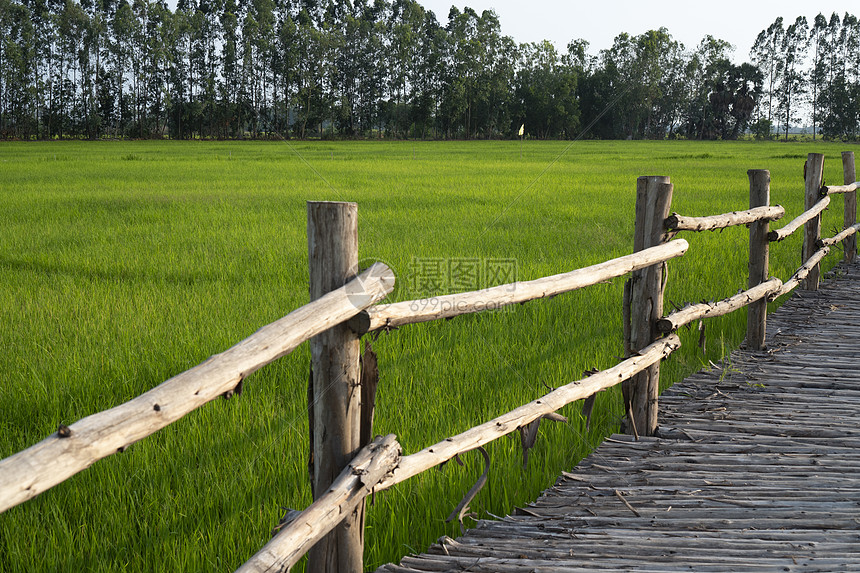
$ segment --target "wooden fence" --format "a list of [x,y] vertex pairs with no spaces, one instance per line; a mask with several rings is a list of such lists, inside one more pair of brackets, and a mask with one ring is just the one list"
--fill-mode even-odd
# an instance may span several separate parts
[[[770,175],[767,170],[750,170],[750,210],[706,217],[689,217],[670,213],[673,187],[668,177],[639,177],[637,184],[634,254],[555,276],[433,298],[425,305],[410,301],[373,306],[393,290],[395,275],[379,262],[357,276],[357,207],[354,203],[308,202],[308,238],[311,302],[259,331],[236,345],[130,401],[67,426],[29,448],[0,461],[0,513],[24,502],[102,459],[151,434],[219,396],[241,392],[243,378],[310,340],[312,361],[309,402],[313,503],[302,512],[293,512],[267,544],[237,571],[286,571],[308,552],[310,572],[362,572],[364,501],[372,492],[382,490],[517,430],[533,440],[539,423],[567,404],[591,397],[597,392],[621,383],[626,413],[625,426],[630,433],[652,435],[657,427],[657,403],[660,361],[681,346],[675,330],[694,321],[748,307],[747,346],[758,350],[764,348],[767,302],[786,295],[802,283],[808,291],[819,288],[819,263],[835,243],[843,243],[845,261],[853,262],[856,255],[856,177],[853,151],[842,153],[845,185],[822,187],[823,154],[809,154],[805,170],[805,212],[784,227],[771,231],[768,224],[785,216],[783,207],[769,205]],[[405,457],[393,435],[371,438],[376,385],[375,358],[360,359],[359,337],[369,332],[549,297],[629,274],[622,303],[626,359],[613,367],[561,387],[522,407]],[[666,262],[685,253],[689,244],[674,237],[680,232],[722,229],[747,224],[750,229],[748,289],[723,301],[690,305],[663,316]],[[768,277],[769,245],[804,227],[802,266],[787,282]],[[832,238],[820,238],[820,218],[833,193],[845,196],[844,230]]]

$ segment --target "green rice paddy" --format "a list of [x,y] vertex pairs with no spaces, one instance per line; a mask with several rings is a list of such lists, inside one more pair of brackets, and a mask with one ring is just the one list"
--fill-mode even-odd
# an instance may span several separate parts
[[[841,144],[722,142],[353,142],[56,142],[52,143],[0,143],[0,367],[0,458],[43,440],[58,427],[130,399],[220,351],[307,302],[306,200],[345,200],[358,202],[360,258],[386,261],[398,274],[396,301],[491,285],[502,267],[522,281],[570,270],[631,253],[636,177],[668,174],[675,185],[673,210],[685,215],[708,215],[748,208],[748,168],[772,171],[771,203],[787,207],[786,222],[803,211],[803,163],[809,151],[826,153],[825,179],[842,184]],[[0,571],[232,571],[262,546],[285,509],[308,506],[306,390],[309,356],[307,345],[247,379],[242,396],[212,403],[0,517]],[[375,340],[381,366],[375,432],[395,433],[408,454],[536,398],[555,387],[616,363],[622,355],[621,320],[622,278],[606,284],[501,311],[405,327]],[[470,506],[478,519],[502,515],[531,500],[617,428],[621,413],[619,391],[600,393],[589,430],[576,403],[562,410],[569,423],[545,423],[524,472],[518,434],[489,445],[490,481]],[[459,525],[444,520],[484,469],[478,454],[466,454],[463,467],[451,463],[377,495],[368,511],[366,561],[368,569],[422,550],[441,535],[459,535]],[[671,262],[666,304],[728,297],[746,286],[748,232],[744,227],[684,237],[692,244],[687,256]],[[722,358],[744,338],[745,312],[707,322],[705,349],[698,347],[698,332],[682,331],[684,347],[663,367],[665,385]],[[785,280],[800,264],[800,233],[771,248],[771,274]],[[842,199],[837,197],[823,217],[823,233],[828,237],[842,227]],[[824,268],[832,266],[842,255],[835,248]]]

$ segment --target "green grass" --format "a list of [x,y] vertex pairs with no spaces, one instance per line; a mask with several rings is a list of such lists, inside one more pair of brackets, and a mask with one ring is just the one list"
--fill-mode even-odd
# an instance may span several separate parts
[[[0,144],[0,320],[0,458],[30,446],[64,425],[129,399],[222,350],[307,301],[306,200],[358,201],[360,257],[386,261],[398,274],[397,300],[431,295],[416,285],[416,263],[433,259],[516,260],[518,279],[533,279],[606,260],[631,252],[636,178],[641,175],[670,175],[675,186],[673,210],[686,215],[709,215],[748,207],[748,168],[768,168],[772,175],[772,203],[786,206],[788,220],[803,211],[803,159],[810,150],[826,153],[826,181],[841,184],[841,145],[817,143],[582,142],[526,143],[520,158],[520,142],[440,143],[190,143],[172,142]],[[302,508],[308,505],[306,388],[309,353],[306,346],[248,378],[242,397],[211,404],[0,517],[0,571],[231,571],[263,545],[285,507]],[[381,375],[375,432],[396,433],[407,454],[543,395],[547,388],[580,378],[585,369],[611,367],[622,354],[621,280],[503,311],[407,327],[377,339]],[[599,395],[591,429],[586,431],[578,403],[563,409],[569,424],[544,424],[525,473],[516,434],[487,447],[493,461],[488,484],[471,505],[478,516],[502,515],[535,497],[615,429],[621,416],[618,389]],[[468,454],[463,468],[449,463],[378,495],[368,514],[366,562],[369,568],[423,549],[442,534],[456,535],[460,527],[443,521],[482,471],[479,455]],[[691,236],[689,254],[671,263],[667,300],[679,303],[730,296],[746,284],[747,230],[743,228]],[[697,347],[698,333],[681,332],[685,347],[663,367],[665,385],[721,357],[744,338],[745,314],[739,313],[707,323],[707,353]],[[800,263],[800,234],[771,248],[771,274],[786,280]],[[837,198],[823,219],[826,236],[842,225],[841,201]]]

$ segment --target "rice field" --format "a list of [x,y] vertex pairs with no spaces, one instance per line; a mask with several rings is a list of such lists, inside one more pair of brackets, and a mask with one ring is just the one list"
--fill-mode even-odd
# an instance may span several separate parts
[[[78,419],[126,401],[229,346],[308,301],[305,201],[345,200],[358,202],[360,259],[385,261],[399,276],[392,300],[405,300],[567,271],[631,253],[636,177],[668,174],[675,185],[673,210],[685,215],[707,215],[748,208],[748,168],[771,170],[771,203],[786,206],[786,222],[803,211],[803,164],[809,151],[826,153],[825,180],[842,184],[841,144],[722,142],[588,142],[233,142],[90,142],[0,143],[0,371],[0,457],[11,455]],[[285,509],[308,506],[306,386],[310,357],[307,345],[247,379],[242,397],[216,401],[0,517],[0,571],[232,571],[262,546]],[[590,369],[610,367],[622,357],[620,280],[501,311],[405,327],[375,340],[380,366],[375,432],[395,433],[408,454],[534,399]],[[600,393],[589,429],[576,403],[562,410],[569,423],[545,423],[524,471],[518,434],[489,445],[490,481],[470,506],[476,519],[502,515],[533,498],[616,429],[621,416],[620,391]],[[367,568],[422,550],[440,536],[459,534],[459,525],[444,520],[484,469],[474,453],[378,495],[367,513]],[[748,232],[741,228],[691,236],[688,255],[671,263],[666,305],[728,297],[746,285]],[[682,331],[684,347],[662,368],[666,386],[722,357],[744,339],[745,313],[708,321],[704,349],[696,332]],[[800,265],[800,233],[771,248],[771,274],[785,280]],[[823,217],[823,235],[833,235],[842,224],[842,200],[837,197]],[[835,248],[824,267],[831,267],[842,255]]]

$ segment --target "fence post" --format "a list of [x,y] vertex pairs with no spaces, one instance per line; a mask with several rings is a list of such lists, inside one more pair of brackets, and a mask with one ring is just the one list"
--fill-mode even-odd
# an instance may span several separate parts
[[[820,193],[822,185],[824,158],[824,154],[809,153],[805,169],[805,210],[810,210],[821,198]],[[820,240],[821,214],[819,214],[805,224],[805,230],[802,251],[802,265],[818,250],[818,241]],[[812,268],[804,282],[804,289],[810,291],[818,291],[820,276],[820,264]]]
[[[769,269],[769,243],[768,239],[769,225],[768,220],[756,221],[750,225],[749,262],[749,271],[748,288],[752,288],[767,280]],[[765,349],[767,300],[763,298],[750,304],[748,308],[747,331],[746,337],[748,350],[761,350]],[[770,174],[768,170],[747,170],[750,184],[750,208],[768,206],[770,199]]]
[[[311,442],[309,468],[314,499],[320,498],[360,449],[360,420],[359,363],[360,347],[359,338],[345,323],[334,327],[310,340],[312,374],[308,391]],[[358,273],[357,225],[357,204],[344,202],[308,202],[308,254],[310,277],[310,299],[314,300],[343,285]],[[327,573],[361,573],[363,569],[363,538],[364,506],[363,502],[333,531],[314,546],[309,553],[308,571]]]
[[[625,341],[629,353],[635,353],[649,345],[657,338],[656,321],[662,317],[666,269],[664,262],[632,273],[630,289],[630,311],[625,310],[625,315],[630,317],[629,341]],[[637,179],[636,213],[634,235],[634,253],[666,242],[665,221],[670,212],[673,188],[667,176],[644,176]],[[653,436],[657,426],[657,400],[659,392],[659,362],[622,384],[627,416],[627,433]]]
[[[856,190],[845,194],[844,213],[844,229],[853,226],[856,222]],[[856,181],[856,177],[854,152],[850,151],[842,152],[844,184],[849,185]],[[844,259],[845,263],[853,263],[856,257],[857,249],[857,238],[856,233],[843,240]]]

